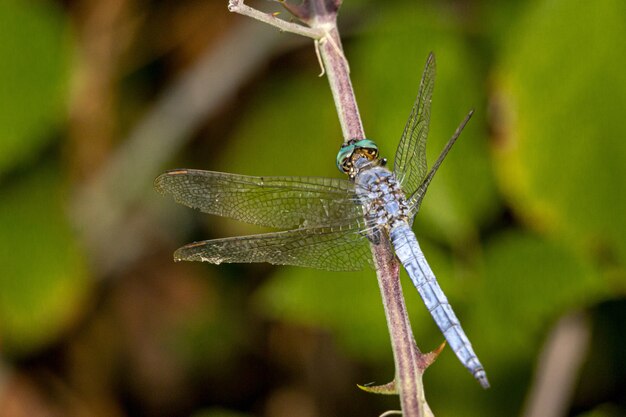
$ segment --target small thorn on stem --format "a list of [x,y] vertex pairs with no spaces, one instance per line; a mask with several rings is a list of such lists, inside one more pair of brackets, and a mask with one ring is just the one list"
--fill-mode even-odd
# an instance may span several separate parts
[[424,370],[434,363],[437,358],[446,346],[446,341],[444,340],[436,349],[430,352],[421,355],[419,359],[420,367]]
[[402,411],[400,410],[389,410],[380,415],[379,417],[386,417],[394,415],[402,415]]
[[324,37],[322,40],[315,40],[314,43],[316,56],[321,69],[321,71],[318,77],[321,77],[325,75],[325,67],[321,56],[320,47],[320,43],[323,42]]
[[394,395],[398,394],[397,388],[394,380],[389,383],[382,385],[373,385],[373,383],[362,385],[357,384],[358,388],[366,392],[377,394],[390,395]]

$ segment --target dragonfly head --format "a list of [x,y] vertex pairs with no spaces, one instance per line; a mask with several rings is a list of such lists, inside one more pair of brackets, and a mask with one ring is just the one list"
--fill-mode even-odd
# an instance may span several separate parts
[[340,171],[348,175],[353,179],[356,174],[356,167],[355,162],[362,157],[368,161],[372,161],[378,159],[378,147],[372,140],[366,139],[357,140],[353,139],[343,144],[337,155],[337,166]]

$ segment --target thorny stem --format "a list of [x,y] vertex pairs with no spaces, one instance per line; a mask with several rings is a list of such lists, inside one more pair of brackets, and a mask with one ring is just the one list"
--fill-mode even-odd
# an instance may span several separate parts
[[432,416],[432,412],[426,403],[424,390],[421,376],[426,366],[422,365],[421,360],[422,354],[415,342],[407,312],[399,276],[399,264],[392,252],[389,240],[386,235],[381,234],[381,242],[377,245],[371,244],[371,249],[375,262],[376,270],[390,336],[395,366],[395,385],[400,398],[402,411],[405,417],[421,417]]
[[[322,60],[327,75],[342,129],[344,140],[366,138],[349,75],[349,66],[344,55],[336,22],[337,13],[341,0],[305,0],[302,7],[289,10],[302,13],[296,16],[308,26],[287,22],[270,14],[263,13],[243,4],[243,0],[229,0],[229,10],[257,19],[285,31],[313,38]],[[425,400],[422,379],[423,372],[432,360],[431,356],[422,354],[416,345],[410,324],[399,278],[399,264],[393,253],[387,236],[382,236],[378,245],[371,244],[380,289],[390,335],[395,365],[395,386],[400,398],[403,417],[427,417],[433,415]]]

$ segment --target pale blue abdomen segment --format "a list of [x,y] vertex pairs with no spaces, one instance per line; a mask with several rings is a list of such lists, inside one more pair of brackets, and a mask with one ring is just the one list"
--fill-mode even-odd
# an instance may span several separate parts
[[439,285],[420,248],[414,233],[405,222],[391,228],[390,235],[396,254],[403,265],[426,306],[451,348],[460,360],[474,376],[485,387],[489,387],[486,374],[473,349],[446,297]]

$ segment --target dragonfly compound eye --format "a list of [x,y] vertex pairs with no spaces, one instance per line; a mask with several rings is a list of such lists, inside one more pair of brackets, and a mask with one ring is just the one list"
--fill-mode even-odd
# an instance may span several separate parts
[[344,173],[351,175],[353,175],[353,165],[356,155],[363,157],[370,161],[376,159],[378,156],[378,147],[372,140],[366,139],[359,140],[353,140],[343,145],[338,154],[336,163],[339,170]]
[[350,169],[351,163],[351,158],[353,153],[355,149],[355,145],[351,143],[350,145],[346,145],[341,148],[337,155],[336,163],[339,170],[343,173],[348,173]]

